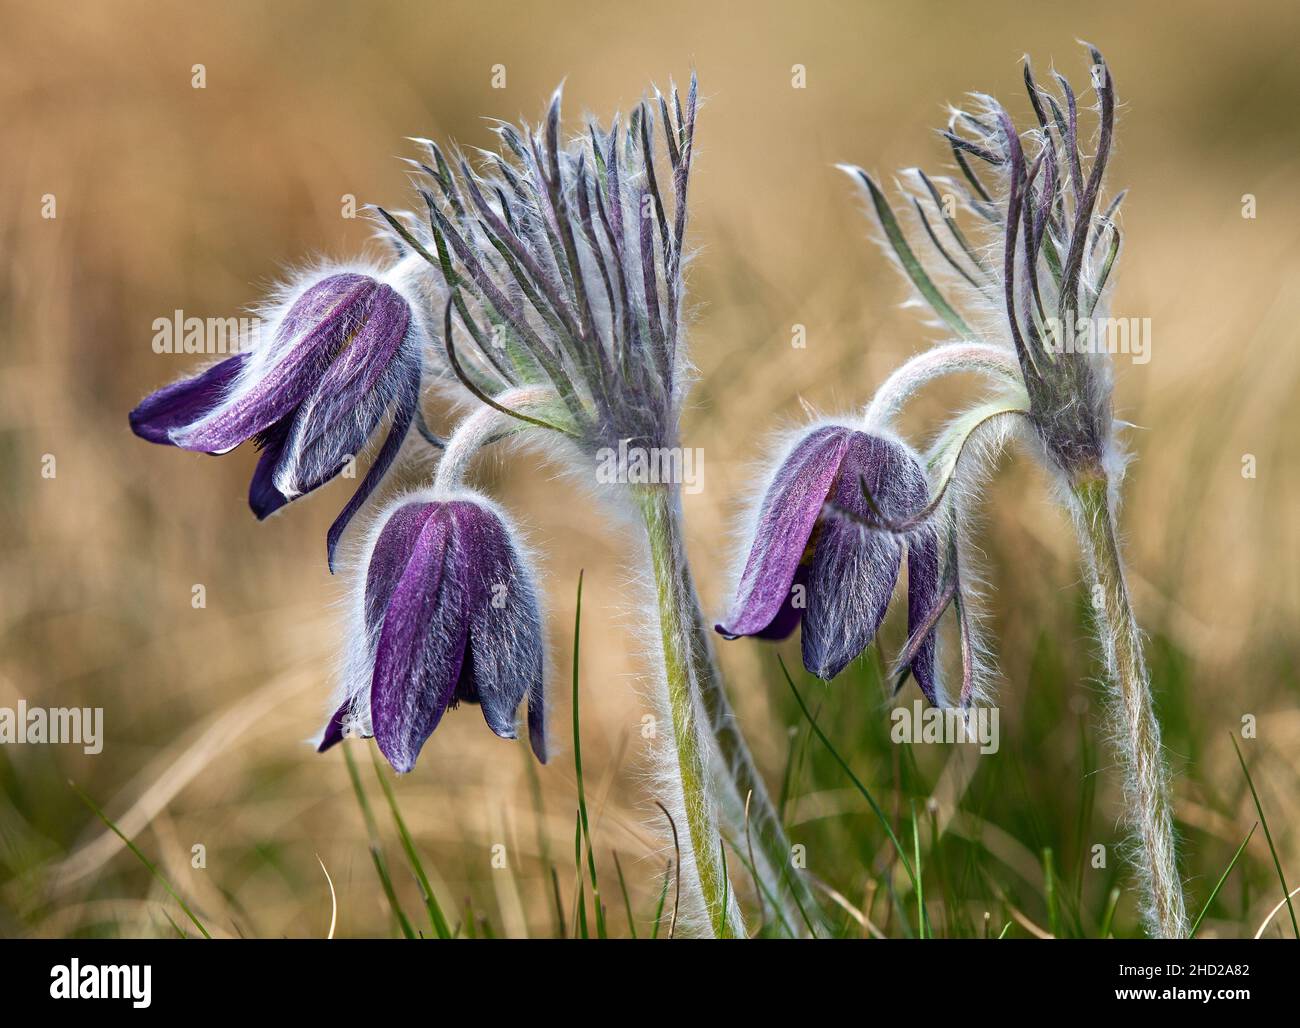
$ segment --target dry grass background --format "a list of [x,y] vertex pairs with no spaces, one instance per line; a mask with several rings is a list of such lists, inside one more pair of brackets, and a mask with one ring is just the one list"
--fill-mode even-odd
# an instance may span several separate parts
[[[1177,755],[1179,814],[1229,855],[1254,819],[1226,734],[1246,712],[1259,717],[1259,737],[1248,749],[1283,856],[1300,879],[1298,488],[1300,145],[1294,99],[1300,92],[1300,10],[1291,4],[1062,5],[566,3],[87,5],[0,3],[0,253],[0,704],[104,706],[105,752],[89,758],[69,746],[0,751],[0,935],[166,931],[158,889],[65,786],[71,777],[98,799],[225,934],[323,935],[330,911],[318,853],[338,886],[340,935],[391,932],[343,765],[298,744],[319,727],[337,645],[339,585],[323,569],[324,530],[352,484],[342,482],[260,526],[243,503],[252,453],[212,460],[150,447],[128,433],[125,411],[195,359],[151,352],[151,321],[178,308],[198,317],[235,315],[287,266],[317,251],[340,257],[368,246],[367,224],[340,218],[340,197],[402,205],[407,134],[489,145],[483,117],[535,119],[562,78],[569,116],[628,107],[650,83],[699,71],[704,98],[693,206],[693,348],[702,373],[685,440],[706,450],[707,490],[687,500],[690,541],[710,609],[718,606],[728,520],[765,434],[809,403],[829,410],[855,406],[929,334],[899,303],[903,288],[870,243],[851,186],[831,165],[845,159],[878,171],[943,161],[930,129],[968,88],[998,93],[1023,114],[1020,55],[1082,77],[1081,37],[1107,53],[1124,105],[1111,187],[1131,187],[1116,312],[1153,318],[1153,360],[1119,367],[1118,401],[1136,456],[1123,513],[1141,618],[1186,667],[1181,716],[1206,726],[1201,750]],[[662,865],[640,790],[638,669],[620,534],[528,458],[487,465],[494,489],[529,525],[549,573],[557,741],[567,740],[567,649],[577,568],[587,568],[583,738],[600,852],[619,850],[639,910],[652,906]],[[505,933],[548,931],[541,848],[564,863],[576,800],[567,744],[539,778],[547,820],[536,830],[525,754],[491,737],[472,710],[447,719],[398,795],[450,903],[469,897]],[[1035,474],[1013,459],[998,476],[987,505],[994,617],[1006,675],[1004,732],[1013,732],[1039,633],[1055,633],[1083,677],[1088,645],[1073,617],[1079,575],[1074,544]],[[778,774],[787,741],[760,646],[735,643],[722,651],[733,695],[765,767]],[[1077,779],[1068,732],[1057,763],[1033,773]],[[918,431],[946,408],[939,389],[915,411]],[[492,843],[506,843],[514,874],[488,872]],[[1217,865],[1192,857],[1201,897]],[[790,348],[792,324],[807,325],[807,349]],[[1256,220],[1240,217],[1243,193],[1259,198]],[[790,88],[792,64],[807,66],[807,89]],[[57,196],[57,219],[40,218],[42,194]],[[207,609],[190,608],[192,584],[207,586]],[[190,868],[192,845],[207,846],[207,869]],[[193,64],[206,65],[207,89],[190,88]],[[42,455],[56,455],[57,479],[40,477]],[[492,65],[506,66],[507,89],[491,89]],[[1244,453],[1257,456],[1258,478],[1242,479]],[[1046,684],[1086,696],[1078,680]],[[1268,865],[1258,832],[1250,856]]]

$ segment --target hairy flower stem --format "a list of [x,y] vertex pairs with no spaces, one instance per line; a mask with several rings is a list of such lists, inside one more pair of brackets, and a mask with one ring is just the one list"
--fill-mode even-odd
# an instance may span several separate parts
[[[804,876],[791,868],[791,848],[780,819],[739,727],[715,663],[708,625],[704,617],[682,543],[679,496],[663,487],[642,493],[642,507],[649,535],[665,637],[665,662],[671,679],[669,625],[674,636],[673,655],[687,662],[682,676],[707,720],[721,763],[731,779],[713,797],[732,808],[734,837],[745,835],[744,802],[749,798],[749,834],[760,848],[752,871],[760,880],[759,886],[783,911],[782,919],[795,935],[804,932],[806,917],[820,921],[820,908]],[[693,716],[696,709],[693,705],[686,711]]]
[[637,490],[646,529],[658,601],[667,707],[671,717],[679,783],[682,793],[690,858],[684,865],[694,864],[696,886],[714,934],[719,937],[744,937],[746,930],[723,864],[722,839],[717,825],[715,804],[709,788],[709,737],[700,729],[698,686],[692,643],[695,597],[687,588],[685,557],[681,535],[679,498],[673,486],[651,486]]
[[1127,817],[1139,847],[1134,857],[1146,894],[1144,917],[1149,934],[1167,938],[1185,938],[1188,932],[1183,891],[1177,868],[1171,792],[1138,626],[1131,606],[1105,475],[1075,476],[1076,522],[1091,571],[1099,635],[1116,708],[1118,744],[1124,768]]

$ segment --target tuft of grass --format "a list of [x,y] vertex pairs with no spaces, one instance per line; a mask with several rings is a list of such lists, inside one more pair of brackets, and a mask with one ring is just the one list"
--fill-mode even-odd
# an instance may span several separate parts
[[401,813],[392,787],[386,776],[374,749],[371,753],[372,765],[388,805],[398,832],[400,841],[409,864],[418,881],[434,933],[440,939],[451,939],[451,931],[435,895],[429,879]]
[[[785,679],[812,731],[849,778],[856,789],[865,799],[883,828],[910,880],[914,891],[918,896],[923,895],[920,882],[889,820],[871,793],[856,775],[850,766],[838,752],[813,717],[794,683],[782,658],[778,655],[778,662]],[[925,921],[924,907],[921,912],[923,922]],[[925,930],[923,923],[921,931]]]
[[355,760],[351,752],[351,746],[346,740],[341,747],[352,786],[362,812],[369,841],[369,849],[375,870],[391,909],[405,938],[416,939],[416,934],[397,897],[379,837],[377,824],[358,772]]

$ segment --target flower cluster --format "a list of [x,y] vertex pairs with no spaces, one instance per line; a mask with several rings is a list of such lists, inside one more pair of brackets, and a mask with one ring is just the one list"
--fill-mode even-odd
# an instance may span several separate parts
[[[1077,97],[1066,78],[1056,75],[1060,96],[1040,88],[1026,62],[1024,76],[1037,126],[1022,136],[997,100],[977,93],[974,111],[954,111],[944,133],[961,178],[908,171],[902,188],[921,243],[915,247],[879,185],[860,167],[844,167],[862,186],[881,230],[882,245],[940,324],[958,338],[913,357],[885,381],[859,419],[811,431],[792,448],[772,480],[754,517],[753,547],[740,575],[733,617],[718,629],[725,634],[783,637],[802,621],[804,662],[809,671],[828,679],[865,648],[875,635],[898,576],[903,542],[908,550],[909,640],[896,664],[899,687],[911,673],[930,702],[950,702],[935,668],[935,632],[946,610],[955,609],[961,655],[961,683],[956,699],[964,706],[984,697],[992,673],[981,633],[971,568],[970,515],[989,461],[1012,436],[1020,438],[1073,488],[1114,475],[1123,467],[1112,429],[1110,358],[1104,353],[1061,345],[1069,327],[1104,313],[1106,287],[1121,244],[1115,216],[1124,193],[1102,206],[1102,185],[1112,143],[1115,99],[1110,72],[1099,52],[1090,48],[1100,130],[1090,163],[1082,158]],[[976,372],[991,382],[993,393],[955,418],[920,459],[894,436],[894,420],[910,396],[927,381],[952,372]]]
[[[637,105],[625,128],[595,125],[569,144],[561,140],[560,93],[555,94],[542,127],[498,125],[502,147],[474,169],[465,154],[418,139],[427,159],[410,162],[424,215],[375,209],[396,256],[387,266],[327,268],[302,276],[268,304],[262,319],[272,330],[220,363],[150,395],[130,413],[131,429],[145,440],[199,452],[223,454],[250,440],[261,453],[250,486],[248,503],[259,520],[341,475],[388,419],[388,430],[361,484],[328,531],[327,556],[332,570],[345,529],[380,488],[415,426],[428,445],[445,452],[432,493],[401,496],[380,512],[363,548],[366,575],[358,596],[345,682],[318,746],[324,751],[350,733],[373,737],[396,770],[407,771],[446,710],[462,701],[478,704],[496,735],[514,738],[516,709],[527,698],[529,739],[539,760],[546,761],[543,630],[533,572],[505,512],[462,484],[468,463],[481,446],[525,428],[552,429],[588,455],[605,446],[672,446],[689,369],[682,347],[682,263],[697,97],[694,77],[688,93]],[[444,441],[425,427],[420,400],[430,383],[468,394],[501,418],[469,417]],[[656,121],[661,117],[666,168],[656,170]]]
[[[329,566],[350,521],[376,494],[409,438],[441,452],[431,487],[392,499],[371,521],[356,589],[346,671],[318,747],[325,751],[350,734],[371,737],[397,772],[409,772],[448,708],[475,703],[496,736],[515,739],[520,705],[537,759],[547,760],[544,633],[533,565],[506,513],[464,481],[478,451],[504,438],[553,439],[596,480],[599,454],[674,449],[691,369],[684,343],[685,232],[697,113],[695,77],[684,98],[674,89],[566,142],[558,90],[540,126],[498,124],[499,152],[470,155],[421,138],[411,167],[418,211],[373,210],[396,256],[387,266],[326,269],[305,276],[268,308],[271,339],[149,397],[131,413],[131,428],[148,441],[219,454],[250,440],[261,450],[248,501],[260,519],[340,475],[388,419],[388,430],[362,483],[328,531]],[[805,668],[832,680],[875,641],[906,561],[908,640],[895,664],[897,689],[912,677],[931,704],[967,706],[984,698],[989,673],[972,582],[970,514],[992,457],[1011,436],[1025,441],[1071,496],[1106,601],[1106,663],[1138,725],[1130,735],[1135,799],[1156,884],[1152,919],[1176,935],[1182,918],[1158,739],[1110,516],[1122,462],[1111,422],[1111,365],[1104,352],[1063,346],[1064,337],[1101,313],[1121,238],[1114,219],[1123,193],[1104,206],[1101,191],[1112,142],[1116,97],[1107,64],[1090,49],[1099,128],[1091,160],[1084,160],[1076,93],[1058,74],[1059,94],[1040,88],[1026,63],[1025,81],[1037,125],[1022,135],[1000,103],[980,94],[944,131],[961,178],[908,173],[902,188],[915,229],[909,236],[879,185],[861,168],[846,168],[862,186],[890,253],[922,302],[955,339],[918,354],[890,375],[861,414],[817,422],[790,437],[771,462],[750,517],[731,610],[715,629],[725,637],[786,638],[799,626]],[[808,883],[787,874],[790,845],[730,709],[684,549],[679,484],[635,481],[609,493],[636,499],[655,596],[648,633],[659,698],[672,727],[663,745],[669,802],[683,822],[681,874],[690,879],[697,921],[722,937],[746,931],[727,872],[721,822],[759,847],[750,869],[788,928],[820,916]],[[993,391],[950,422],[923,453],[904,442],[895,421],[911,394],[948,372],[977,372]],[[420,402],[427,385],[472,408],[443,441],[426,428]],[[955,696],[944,685],[937,643],[948,610],[956,619],[962,681]]]

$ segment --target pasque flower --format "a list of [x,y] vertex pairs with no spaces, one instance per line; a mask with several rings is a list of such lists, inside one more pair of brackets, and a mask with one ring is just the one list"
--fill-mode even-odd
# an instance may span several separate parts
[[356,644],[362,648],[347,694],[327,725],[318,747],[324,752],[350,732],[375,737],[381,751],[398,772],[411,771],[424,744],[448,710],[463,702],[479,705],[489,728],[501,738],[516,738],[516,710],[527,697],[529,741],[539,760],[546,762],[542,621],[534,582],[515,535],[496,506],[477,494],[465,493],[453,499],[406,498],[389,510],[371,547],[364,587],[358,599],[360,627]]
[[[837,424],[818,427],[799,438],[776,469],[756,514],[751,547],[739,581],[731,614],[716,630],[730,639],[749,634],[765,638],[785,638],[802,622],[802,655],[807,670],[828,681],[866,649],[879,628],[899,576],[904,550],[908,556],[909,632],[916,632],[935,603],[939,584],[937,537],[934,527],[923,523],[905,536],[894,531],[890,523],[909,519],[923,511],[929,498],[926,474],[912,451],[891,436]],[[909,665],[926,697],[934,702],[935,641],[931,630],[919,642]]]
[[[1102,200],[1113,141],[1117,97],[1110,69],[1096,48],[1088,47],[1098,129],[1086,158],[1080,132],[1080,104],[1068,80],[1056,74],[1056,93],[1040,87],[1026,61],[1023,77],[1036,124],[1022,134],[999,102],[977,93],[975,109],[954,111],[945,137],[961,176],[931,178],[917,168],[908,173],[907,201],[917,228],[912,243],[878,184],[861,168],[846,168],[866,190],[887,250],[912,284],[919,300],[960,340],[921,353],[896,370],[878,391],[866,413],[867,420],[887,424],[917,387],[942,373],[972,371],[988,376],[996,386],[992,397],[960,414],[937,440],[928,459],[941,469],[933,507],[944,538],[945,559],[939,600],[927,623],[936,622],[947,604],[955,609],[962,649],[963,702],[981,691],[976,684],[983,652],[970,611],[968,517],[989,458],[1010,438],[1018,438],[1056,478],[1074,520],[1098,603],[1097,628],[1114,702],[1119,756],[1125,774],[1126,806],[1146,898],[1144,914],[1152,934],[1181,937],[1188,929],[1177,864],[1171,791],[1139,631],[1127,587],[1115,516],[1126,459],[1116,437],[1112,395],[1113,364],[1106,347],[1074,346],[1075,333],[1094,329],[1106,319],[1109,287],[1122,243],[1116,218],[1124,193]],[[978,234],[971,243],[962,224]]]
[[360,451],[391,408],[391,430],[363,482],[329,531],[328,555],[332,567],[336,545],[351,518],[373,492],[395,457],[417,412],[422,364],[422,339],[415,310],[393,283],[370,273],[343,271],[316,275],[292,291],[271,317],[272,339],[226,359],[198,375],[167,386],[146,398],[129,414],[132,431],[149,441],[201,452],[223,454],[250,440],[262,451],[250,484],[249,505],[259,520],[335,478]]

